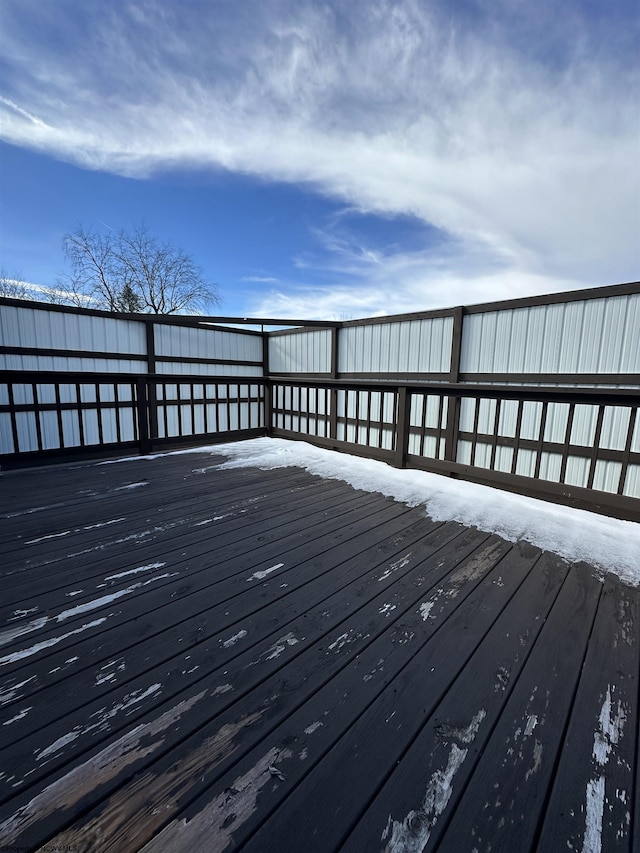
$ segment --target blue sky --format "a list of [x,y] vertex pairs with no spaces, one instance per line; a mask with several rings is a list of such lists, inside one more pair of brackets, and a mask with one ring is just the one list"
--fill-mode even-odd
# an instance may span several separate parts
[[187,251],[219,287],[223,314],[337,319],[433,308],[640,279],[640,58],[640,20],[636,2],[557,2],[513,0],[363,0],[316,2],[301,0],[109,0],[2,0],[0,7],[0,267],[29,281],[51,286],[65,268],[61,237],[81,224],[97,230],[145,224],[151,233]]

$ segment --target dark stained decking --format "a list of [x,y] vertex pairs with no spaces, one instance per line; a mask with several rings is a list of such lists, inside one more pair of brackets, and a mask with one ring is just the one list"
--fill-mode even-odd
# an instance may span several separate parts
[[435,523],[417,509],[297,470],[220,470],[220,458],[202,452],[104,465],[78,464],[1,475],[2,598],[0,604],[0,848],[4,850],[171,851],[422,851],[630,851],[640,849],[638,703],[640,600],[638,590],[520,542],[516,545],[456,523]]

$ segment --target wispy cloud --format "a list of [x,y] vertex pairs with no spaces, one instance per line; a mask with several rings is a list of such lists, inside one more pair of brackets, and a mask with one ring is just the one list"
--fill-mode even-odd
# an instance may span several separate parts
[[[638,60],[634,52],[638,18],[631,10],[621,22],[613,12],[594,20],[583,4],[568,1],[559,16],[556,4],[542,2],[515,15],[506,1],[479,5],[424,4],[414,0],[355,0],[351,4],[271,0],[227,6],[195,2],[185,5],[149,0],[84,5],[66,0],[53,4],[4,0],[1,45],[7,70],[0,112],[3,139],[49,152],[87,167],[142,177],[167,167],[199,165],[228,169],[266,179],[302,183],[360,210],[387,215],[410,214],[452,236],[456,251],[444,253],[385,254],[376,246],[341,245],[335,233],[324,249],[366,284],[370,293],[358,293],[352,308],[389,304],[371,298],[394,271],[403,285],[392,285],[399,301],[409,302],[436,293],[446,293],[446,304],[520,288],[546,289],[634,279],[639,271]],[[345,305],[345,284],[313,293],[314,304]],[[304,255],[296,260],[301,271],[315,265]]]
[[327,283],[312,286],[295,279],[283,281],[253,299],[248,312],[254,316],[288,316],[315,319],[346,319],[425,310],[447,306],[476,304],[485,301],[514,298],[525,293],[531,295],[575,289],[585,285],[579,281],[514,270],[512,265],[495,258],[491,261],[484,247],[466,243],[463,258],[455,252],[440,252],[432,249],[412,252],[398,251],[386,253],[370,252],[357,243],[350,252],[347,245],[342,245],[339,252],[328,257],[310,256],[298,265]]

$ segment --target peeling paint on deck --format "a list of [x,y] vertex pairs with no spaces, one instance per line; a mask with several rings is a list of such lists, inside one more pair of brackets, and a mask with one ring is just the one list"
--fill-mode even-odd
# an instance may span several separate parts
[[[84,822],[80,821],[51,840],[52,845],[77,847],[88,850],[104,848],[108,845],[118,850],[130,849],[132,836],[139,837],[144,833],[148,839],[177,811],[180,800],[203,781],[206,775],[236,751],[243,731],[261,718],[264,712],[264,708],[224,725],[214,734],[204,740],[163,772],[147,770],[119,789],[107,800],[99,815]],[[207,850],[211,850],[211,838],[201,839]],[[269,764],[277,763],[277,751]],[[267,769],[268,781],[275,783]],[[147,808],[150,801],[155,805],[153,809]]]
[[37,544],[44,541],[59,538],[64,537],[68,535],[73,531],[67,530],[62,532],[52,534],[44,535],[40,537],[25,541],[25,545],[30,545]]
[[34,707],[30,706],[20,710],[15,716],[4,722],[3,722],[2,726],[6,726],[25,718],[32,709]]
[[[622,739],[627,715],[623,706],[618,699],[617,708],[612,700],[612,695],[615,691],[615,687],[608,683],[598,720],[599,725],[594,734],[592,757],[596,772],[587,782],[585,797],[585,829],[582,849],[582,853],[602,853],[602,832],[606,795],[606,778],[603,774],[612,754]],[[615,791],[617,797],[623,804],[626,800],[626,792]],[[621,831],[623,838],[626,833],[624,826]]]
[[257,571],[247,579],[247,583],[248,582],[255,579],[262,580],[263,579],[273,572],[283,567],[285,565],[282,563],[278,563],[264,570]]
[[290,632],[279,638],[256,659],[248,665],[251,666],[278,658],[284,651],[300,642],[293,632]]
[[274,775],[269,768],[275,768],[282,760],[291,758],[292,752],[273,747],[247,772],[233,781],[231,786],[218,795],[203,809],[191,818],[175,820],[142,848],[141,853],[180,853],[187,848],[193,853],[220,853],[233,844],[233,833],[256,812],[258,796],[269,783],[273,783]]
[[[381,841],[386,842],[385,853],[422,853],[439,818],[445,810],[452,795],[454,778],[468,754],[468,746],[476,737],[486,712],[481,708],[466,727],[441,726],[438,733],[442,739],[458,741],[451,744],[445,767],[436,770],[429,779],[423,801],[418,809],[410,811],[402,821],[394,820],[391,814],[381,837]],[[458,743],[466,745],[461,748]]]
[[34,751],[36,761],[40,762],[44,759],[58,753],[71,742],[96,730],[104,731],[109,729],[109,721],[121,713],[139,704],[151,696],[155,696],[161,689],[161,683],[154,683],[147,688],[133,691],[125,695],[121,702],[116,703],[110,708],[102,708],[92,714],[90,719],[95,719],[95,722],[76,727],[71,731],[60,737],[47,747]]
[[8,621],[14,621],[25,617],[33,613],[38,611],[39,607],[34,607],[27,609],[18,609],[14,610],[11,616]]
[[12,684],[8,684],[2,689],[0,689],[0,707],[16,699],[22,698],[18,693],[21,688],[33,681],[38,677],[35,674],[30,677],[20,682]]
[[[206,695],[206,690],[182,701],[149,723],[139,725],[46,787],[0,825],[0,836],[5,844],[9,844],[28,828],[56,811],[71,809],[86,794],[97,789],[106,782],[114,778],[128,766],[152,753],[164,743],[166,730]],[[155,741],[148,740],[158,735]]]
[[106,576],[103,580],[113,580],[151,570],[164,567],[167,562],[155,562],[147,565],[140,566],[129,570]]
[[73,636],[100,625],[104,623],[108,617],[103,617],[83,625],[79,628],[58,636],[50,638],[25,649],[23,649],[0,658],[0,667],[34,655],[45,649],[49,648]]
[[236,644],[240,640],[247,636],[248,632],[244,629],[242,629],[231,637],[224,641],[220,639],[220,642],[224,648],[229,648]]
[[366,640],[370,635],[369,633],[365,634],[359,632],[352,628],[337,637],[328,647],[329,650],[338,652],[342,650],[342,648],[359,640]]
[[382,582],[399,570],[405,567],[409,564],[412,552],[408,552],[408,553],[396,561],[390,564],[382,573],[378,578],[378,582]]
[[7,644],[22,636],[40,629],[46,625],[49,621],[49,617],[40,617],[37,619],[31,620],[29,623],[13,627],[0,633],[0,646]]
[[457,597],[465,584],[479,580],[494,567],[498,559],[505,554],[505,542],[499,541],[482,548],[475,553],[453,572],[449,576],[445,583],[436,589],[434,593],[424,602],[419,607],[419,612],[424,622],[430,617],[433,609],[447,600],[452,600]]

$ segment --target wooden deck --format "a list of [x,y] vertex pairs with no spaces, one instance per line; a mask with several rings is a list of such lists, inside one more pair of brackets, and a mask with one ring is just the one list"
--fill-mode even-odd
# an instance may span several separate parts
[[111,464],[75,464],[0,475],[2,582],[0,642],[0,850],[171,851],[423,851],[630,851],[640,849],[640,764],[638,759],[639,591],[520,542],[516,545],[456,523],[435,523],[420,510],[297,470],[221,470],[216,456],[201,452]]

